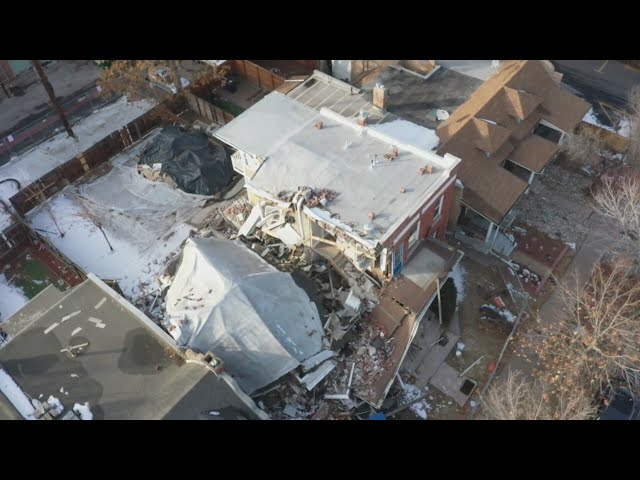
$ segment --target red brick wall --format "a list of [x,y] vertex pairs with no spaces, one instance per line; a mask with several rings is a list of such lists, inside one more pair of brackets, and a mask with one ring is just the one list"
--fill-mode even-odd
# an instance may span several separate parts
[[[420,216],[420,226],[419,241],[432,234],[432,227],[437,230],[436,238],[444,241],[448,217],[454,196],[456,171],[451,178],[455,179],[444,189],[439,190],[437,194],[428,199],[417,211],[398,227],[394,233],[384,245],[391,250],[396,250],[402,243],[404,246],[404,254],[403,262],[406,262],[409,254],[408,243],[408,239],[413,229],[410,229],[403,234],[404,229],[415,220],[417,216]],[[443,205],[439,219],[435,227],[433,224],[433,217],[436,209],[439,203],[439,197],[444,195]],[[424,208],[433,198],[435,200],[424,214],[421,213]],[[399,240],[394,245],[395,239]],[[388,262],[391,263],[391,257]],[[404,235],[399,238],[400,234]]]

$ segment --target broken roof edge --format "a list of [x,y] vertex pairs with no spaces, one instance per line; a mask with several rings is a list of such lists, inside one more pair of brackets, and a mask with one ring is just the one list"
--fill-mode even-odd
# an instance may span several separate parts
[[339,229],[354,240],[360,243],[370,250],[375,250],[380,241],[379,239],[374,241],[365,239],[358,235],[350,226],[339,220],[336,220],[331,217],[331,212],[317,207],[309,207],[305,205],[302,210],[309,216],[315,219],[315,220],[330,224]]
[[112,289],[94,274],[89,272],[87,275],[87,279],[93,283],[113,300],[122,306],[127,312],[135,317],[157,337],[173,349],[177,351],[177,345],[169,334],[163,330],[150,319],[123,297],[119,295],[116,291]]
[[[102,291],[123,307],[132,315],[139,319],[148,330],[175,352],[181,356],[183,355],[175,340],[166,332],[114,290],[92,273],[88,273],[87,278]],[[224,372],[220,373],[214,372],[212,368],[200,362],[196,362],[185,360],[190,363],[196,363],[203,366],[207,370],[223,380],[249,409],[261,419],[270,419],[270,417],[258,407],[252,399],[242,391],[236,381]]]
[[[305,205],[302,210],[308,215],[318,221],[328,223],[342,231],[356,241],[360,243],[367,248],[374,250],[379,242],[377,239],[375,242],[360,237],[349,225],[330,217],[331,213],[329,210],[320,209],[317,207],[308,207]],[[283,202],[267,192],[253,185],[249,181],[245,183],[245,187],[257,195],[275,203],[284,208],[291,208],[291,202]],[[324,215],[325,211],[328,217]]]
[[[396,378],[399,372],[418,331],[419,327],[431,305],[438,295],[438,290],[436,289],[423,308],[420,313],[416,316],[416,320],[406,348],[398,363],[394,369],[394,372],[378,400],[374,400],[375,403],[371,403],[363,398],[364,400],[375,408],[379,409],[384,401]],[[447,244],[439,241],[456,252],[456,259],[448,270],[447,274],[440,282],[441,287],[451,276],[452,272],[459,263],[464,255],[462,251],[454,248]]]
[[[409,152],[417,156],[433,163],[447,172],[451,171],[461,160],[453,155],[447,154],[441,156],[432,151],[422,149],[413,145],[405,143],[397,138],[368,127],[362,127],[348,118],[325,107],[321,107],[320,114],[332,119],[341,124],[349,127],[356,132],[364,130],[368,136]],[[408,120],[404,120],[415,125],[420,126]]]
[[[457,174],[453,177],[442,177],[434,182],[418,201],[414,204],[415,208],[410,209],[393,224],[389,227],[380,240],[382,244],[386,243],[401,225],[410,217],[416,213],[429,198],[433,197],[431,201],[423,208],[428,208],[438,197],[442,190],[446,190],[457,178]],[[444,154],[449,156],[453,157],[452,155]],[[455,158],[460,161],[456,156]]]

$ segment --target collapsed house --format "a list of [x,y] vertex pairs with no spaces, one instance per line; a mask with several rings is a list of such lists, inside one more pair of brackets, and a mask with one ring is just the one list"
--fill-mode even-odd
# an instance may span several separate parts
[[515,247],[515,241],[504,233],[516,216],[515,206],[533,180],[555,157],[566,136],[574,130],[589,109],[589,104],[562,87],[551,67],[538,60],[506,61],[499,71],[484,82],[440,66],[427,77],[391,65],[369,75],[362,88],[368,91],[369,98],[382,99],[381,107],[413,122],[436,130],[439,141],[437,154],[451,154],[461,159],[459,174],[461,182],[457,195],[462,200],[452,208],[452,223],[457,223],[456,238],[475,249],[509,257]]
[[238,150],[231,156],[235,170],[243,174],[250,202],[257,206],[239,233],[247,235],[256,227],[290,244],[303,244],[338,266],[350,261],[360,272],[366,272],[383,285],[398,274],[422,239],[429,237],[444,239],[448,211],[453,193],[459,159],[450,155],[441,156],[415,147],[367,126],[365,119],[358,123],[325,108],[319,112],[274,91],[234,120],[217,131],[214,136]]
[[162,180],[176,186],[186,193],[202,195],[213,195],[222,191],[230,184],[233,176],[233,171],[229,157],[224,147],[211,141],[205,132],[189,132],[179,126],[170,126],[165,128],[151,140],[141,153],[139,159],[139,169],[141,174],[151,181]]
[[62,293],[51,284],[2,325],[7,337],[5,345],[0,342],[0,418],[33,420],[76,419],[186,419],[269,419],[224,371],[224,362],[209,352],[201,354],[179,348],[170,336],[107,285],[91,273],[88,278],[79,285]]
[[[406,133],[418,127],[422,141],[430,132],[404,121],[386,133],[369,122],[372,117],[386,115],[369,104],[349,101],[348,90],[341,89],[337,99],[346,102],[341,115],[328,108],[315,109],[274,91],[213,135],[237,150],[232,156],[233,168],[244,176],[249,200],[254,206],[238,233],[248,237],[256,228],[288,245],[304,245],[311,252],[327,260],[351,284],[348,301],[354,310],[361,311],[366,304],[371,313],[360,339],[363,346],[378,345],[379,358],[354,366],[354,390],[359,397],[374,406],[379,406],[389,390],[421,322],[461,254],[444,242],[448,214],[453,196],[459,159],[451,155],[440,156],[430,150],[416,147]],[[351,273],[354,269],[366,278],[365,285],[359,284]],[[384,287],[380,295],[371,291],[369,281]],[[334,331],[341,329],[331,317],[326,324]]]
[[248,395],[272,383],[320,351],[323,346],[323,329],[317,309],[303,290],[297,286],[289,274],[281,272],[239,242],[201,238],[187,241],[174,277],[166,295],[167,329],[179,343],[200,352],[212,351],[223,360],[228,371]]

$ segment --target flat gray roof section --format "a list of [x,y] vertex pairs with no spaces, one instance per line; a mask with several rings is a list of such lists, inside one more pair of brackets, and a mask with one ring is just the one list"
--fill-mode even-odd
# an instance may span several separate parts
[[386,67],[378,75],[361,87],[366,94],[368,99],[372,99],[372,91],[376,84],[383,84],[387,90],[387,99],[386,108],[389,112],[418,124],[435,130],[441,122],[427,116],[435,109],[441,109],[451,113],[464,103],[478,87],[482,85],[483,81],[446,68],[441,67],[425,79],[405,71],[392,67]]
[[233,147],[240,149],[248,153],[262,158],[266,157],[288,138],[291,132],[315,116],[315,111],[297,102],[284,103],[280,101],[281,94],[273,91],[233,120],[216,131],[214,136]]
[[398,119],[400,117],[381,111],[374,107],[370,101],[370,95],[366,96],[361,90],[333,77],[316,70],[313,74],[298,86],[290,91],[287,96],[308,107],[319,111],[324,107],[347,118],[356,117],[362,109],[368,113],[368,124],[375,124]]
[[[91,274],[90,278],[56,302],[35,307],[45,312],[0,349],[0,363],[22,390],[29,397],[45,401],[51,395],[59,399],[67,412],[76,404],[88,403],[94,419],[159,419],[236,418],[240,416],[250,419],[258,418],[254,412],[225,380],[198,363],[186,363],[169,342],[170,337],[149,320],[145,323],[134,308]],[[68,348],[88,343],[75,358],[68,353]],[[203,412],[215,410],[220,415],[209,415]],[[43,296],[33,301],[47,301],[47,296]]]
[[[277,145],[252,179],[246,181],[247,186],[277,197],[279,193],[295,191],[302,186],[318,189],[330,189],[337,192],[337,197],[324,208],[339,216],[339,220],[351,227],[363,238],[374,242],[382,240],[394,226],[443,185],[448,178],[451,170],[460,160],[451,156],[441,157],[429,151],[422,150],[371,128],[363,128],[325,108],[319,113],[309,109],[313,114],[306,122],[296,125],[286,137],[281,134],[275,139]],[[274,91],[264,99],[269,102],[262,106],[254,117],[251,108],[244,113],[245,128],[250,122],[253,130],[260,130],[266,116],[273,122],[278,112],[285,119],[291,109],[300,108],[298,102]],[[390,153],[395,145],[398,149],[398,157],[392,161],[384,159],[384,155]],[[428,165],[432,165],[433,173],[421,175],[419,169]],[[373,232],[366,234],[362,227],[366,224],[373,224]],[[378,165],[371,167],[373,157],[377,157]],[[376,214],[373,222],[369,218],[369,212]],[[267,116],[263,110],[267,107],[272,110]],[[318,122],[322,122],[322,129],[314,127]],[[240,143],[238,148],[247,151]]]

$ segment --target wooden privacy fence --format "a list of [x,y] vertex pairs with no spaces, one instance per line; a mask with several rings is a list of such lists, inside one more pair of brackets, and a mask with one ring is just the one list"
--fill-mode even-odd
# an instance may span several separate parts
[[10,198],[11,203],[18,214],[24,215],[66,186],[80,178],[89,171],[130,146],[162,122],[160,110],[168,107],[162,104],[155,107],[128,124],[104,138],[88,149],[72,158],[36,180]]
[[9,227],[3,231],[0,231],[0,263],[3,264],[9,259],[13,259],[23,251],[29,238],[29,229],[22,223],[16,223]]
[[258,85],[259,87],[269,91],[274,90],[284,83],[285,78],[270,71],[248,60],[234,60],[230,62],[231,70],[235,73]]
[[579,128],[584,129],[595,134],[599,134],[607,146],[617,153],[625,153],[630,143],[629,139],[609,130],[604,129],[592,124],[585,122],[581,122]]
[[224,125],[234,119],[234,116],[200,97],[186,91],[184,95],[186,100],[187,106],[191,111],[208,120],[220,125]]

